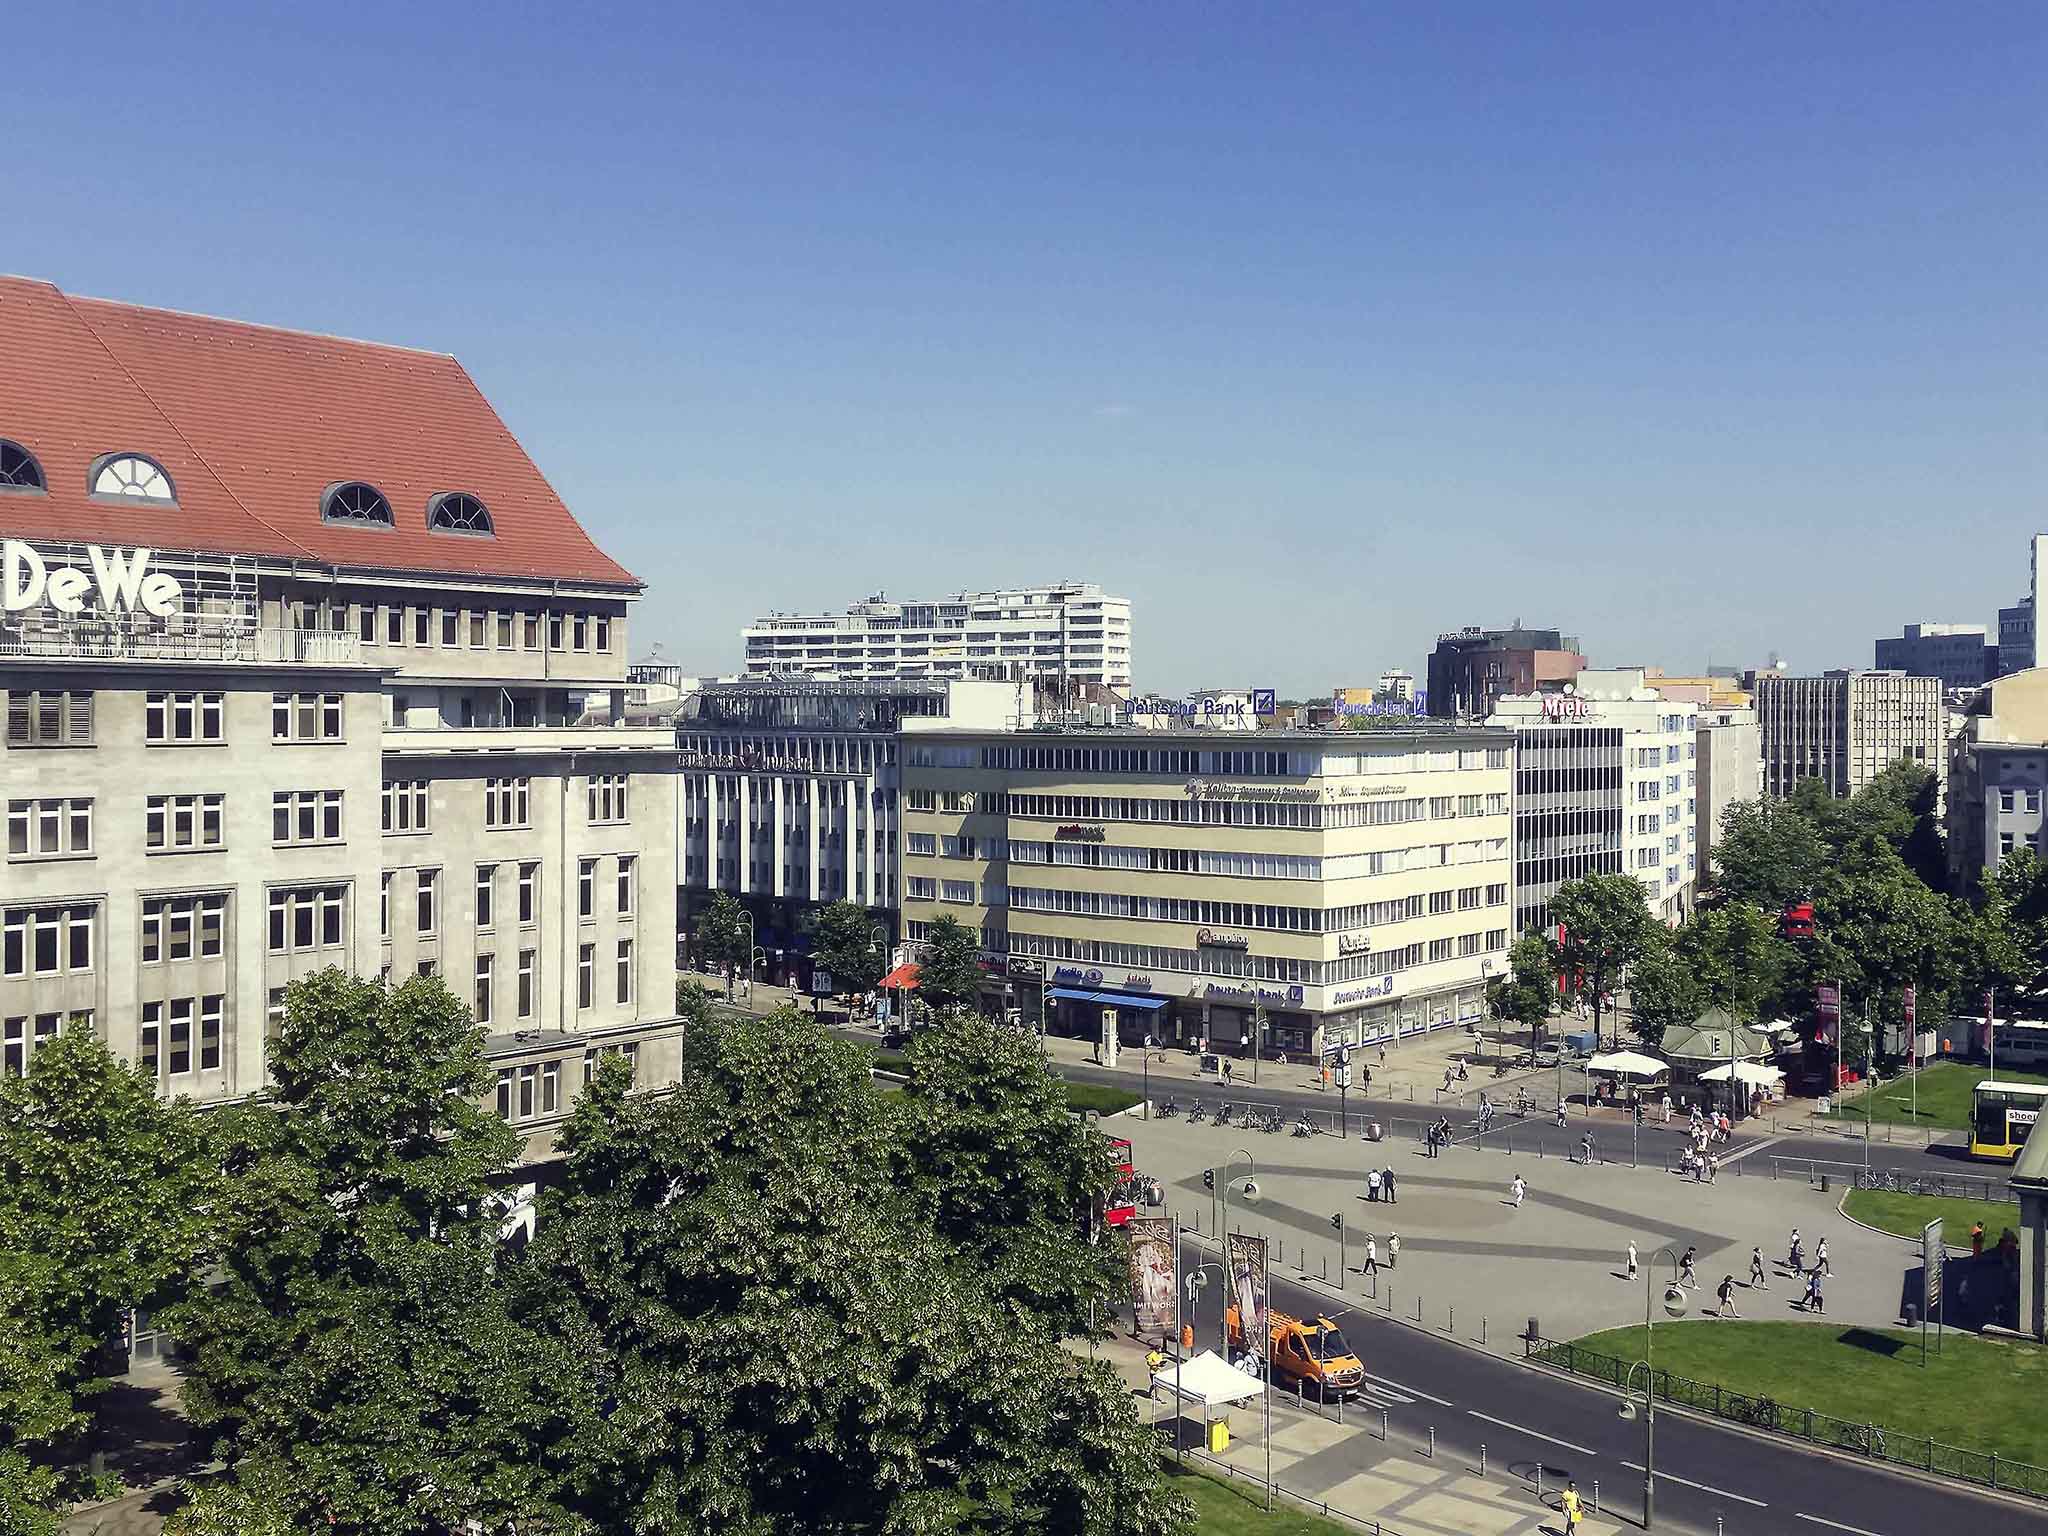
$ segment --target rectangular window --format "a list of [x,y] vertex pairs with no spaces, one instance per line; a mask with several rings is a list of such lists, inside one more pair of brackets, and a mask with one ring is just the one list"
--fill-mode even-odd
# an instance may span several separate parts
[[9,800],[7,810],[7,856],[12,860],[88,856],[93,850],[93,801],[89,799],[59,799]]
[[530,777],[494,778],[485,780],[485,823],[488,828],[524,827],[528,825],[530,806]]
[[486,649],[488,644],[487,623],[487,615],[481,611],[470,611],[469,616],[469,644],[472,649]]
[[387,833],[416,833],[428,830],[429,786],[426,780],[386,781],[382,789],[382,830]]
[[380,939],[387,940],[391,937],[390,922],[390,902],[391,886],[393,877],[391,872],[387,871],[380,876],[380,898],[379,931]]
[[421,936],[434,936],[438,931],[438,890],[439,870],[421,869],[416,873],[416,932]]
[[578,861],[578,914],[581,919],[593,919],[595,914],[594,882],[597,861],[593,858],[585,858]]
[[622,939],[617,942],[615,979],[616,983],[616,1002],[621,1005],[631,1004],[633,997],[633,940]]
[[595,946],[592,942],[579,945],[578,958],[578,1009],[589,1009],[594,1003],[594,980]]
[[278,693],[272,695],[272,737],[274,741],[303,741],[340,740],[343,736],[343,696],[338,693]]
[[443,647],[452,648],[458,647],[460,642],[458,630],[459,620],[458,612],[454,610],[441,610],[441,643]]
[[549,1061],[540,1066],[540,1114],[547,1115],[558,1113],[561,1106],[561,1065],[559,1061]]
[[169,1030],[168,1073],[173,1076],[189,1073],[191,1068],[192,1021],[195,1001],[190,998],[172,999],[169,1004]]
[[320,790],[316,791],[278,791],[273,793],[273,843],[281,845],[340,841],[342,836],[342,790]]
[[483,864],[476,867],[475,890],[475,926],[480,930],[490,930],[493,926],[493,903],[497,866],[493,864]]
[[431,609],[424,607],[407,610],[412,615],[413,633],[413,644],[420,646],[430,645],[431,631]]
[[162,1064],[161,1054],[162,1002],[150,1001],[142,1003],[138,1045],[138,1065],[149,1078],[156,1079],[161,1076]]
[[492,1021],[494,955],[489,954],[478,954],[475,959],[474,1015],[476,1024],[488,1026]]
[[518,921],[522,927],[537,924],[539,863],[520,863],[518,878]]
[[578,611],[572,618],[572,650],[579,652],[587,650],[587,614]]
[[559,652],[564,649],[564,633],[563,616],[559,613],[552,613],[548,615],[549,651]]
[[217,743],[224,741],[224,694],[216,692],[151,692],[145,695],[145,742],[151,745]]
[[222,1060],[224,995],[212,994],[201,998],[200,1017],[200,1069],[206,1071],[220,1070]]
[[501,650],[511,650],[513,646],[513,615],[509,612],[499,612],[496,616],[497,648]]
[[517,1014],[522,1020],[534,1018],[536,998],[537,949],[529,948],[519,950],[517,977]]
[[282,954],[343,945],[345,937],[346,886],[279,887],[269,891],[267,909],[267,941],[270,954]]
[[1433,963],[1452,959],[1452,940],[1447,938],[1429,941],[1428,952],[1429,961]]
[[622,822],[628,819],[627,791],[629,775],[619,774],[590,775],[587,781],[588,821],[593,824]]
[[594,636],[593,649],[599,653],[610,653],[610,620],[604,616],[595,616],[593,623]]
[[48,747],[89,745],[93,742],[94,693],[84,690],[58,691],[15,690],[9,693],[6,723],[7,745]]
[[532,1118],[536,1111],[538,1068],[536,1064],[527,1064],[517,1068],[517,1112],[520,1119]]
[[513,1095],[515,1076],[513,1069],[505,1068],[499,1070],[496,1075],[496,1109],[500,1118],[509,1121],[513,1115]]
[[633,891],[637,860],[630,856],[621,856],[618,861],[616,884],[616,913],[622,917],[631,916],[633,909]]

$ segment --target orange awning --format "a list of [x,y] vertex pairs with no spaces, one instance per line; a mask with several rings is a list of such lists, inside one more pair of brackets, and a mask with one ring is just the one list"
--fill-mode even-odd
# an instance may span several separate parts
[[899,966],[882,979],[879,985],[883,988],[892,989],[914,989],[918,986],[919,967],[916,963],[910,962]]

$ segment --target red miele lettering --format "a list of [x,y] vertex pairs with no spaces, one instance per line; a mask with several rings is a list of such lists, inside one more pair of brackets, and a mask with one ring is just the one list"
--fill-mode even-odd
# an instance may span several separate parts
[[1575,694],[1550,693],[1542,695],[1542,708],[1544,717],[1549,720],[1586,719],[1591,717],[1591,700]]

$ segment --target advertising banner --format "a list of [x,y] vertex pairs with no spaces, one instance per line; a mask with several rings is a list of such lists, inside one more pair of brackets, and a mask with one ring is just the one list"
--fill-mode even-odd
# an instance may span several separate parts
[[1174,1254],[1174,1222],[1171,1217],[1135,1218],[1124,1224],[1130,1243],[1130,1261],[1135,1327],[1140,1334],[1155,1332],[1164,1335],[1172,1331],[1176,1318],[1176,1278]]
[[1820,1028],[1817,1032],[1816,1038],[1819,1043],[1828,1043],[1833,1040],[1840,1023],[1840,988],[1833,984],[1822,984],[1816,988],[1816,1017]]
[[1230,1285],[1229,1304],[1237,1309],[1244,1351],[1263,1363],[1269,1343],[1267,1271],[1267,1245],[1265,1237],[1239,1233],[1226,1238],[1226,1260]]

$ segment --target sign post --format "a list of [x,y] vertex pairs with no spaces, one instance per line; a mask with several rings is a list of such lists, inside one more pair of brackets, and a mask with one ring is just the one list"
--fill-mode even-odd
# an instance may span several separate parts
[[1903,991],[1903,1020],[1908,1040],[1909,1064],[1912,1075],[1912,1112],[1914,1124],[1918,1126],[1917,1091],[1918,1078],[1921,1066],[1916,1019],[1917,988],[1909,983]]
[[1840,989],[1837,983],[1826,983],[1816,987],[1816,1016],[1824,1031],[1832,1034],[1837,1048],[1837,1071],[1829,1093],[1830,1100],[1838,1104],[1842,1083],[1843,1057],[1840,1024]]
[[[1926,1367],[1927,1317],[1941,1305],[1943,1288],[1943,1271],[1946,1250],[1942,1238],[1943,1218],[1936,1218],[1925,1225],[1922,1236],[1923,1272],[1923,1302],[1921,1320],[1921,1364]],[[1937,1353],[1939,1353],[1939,1337],[1937,1333]]]

